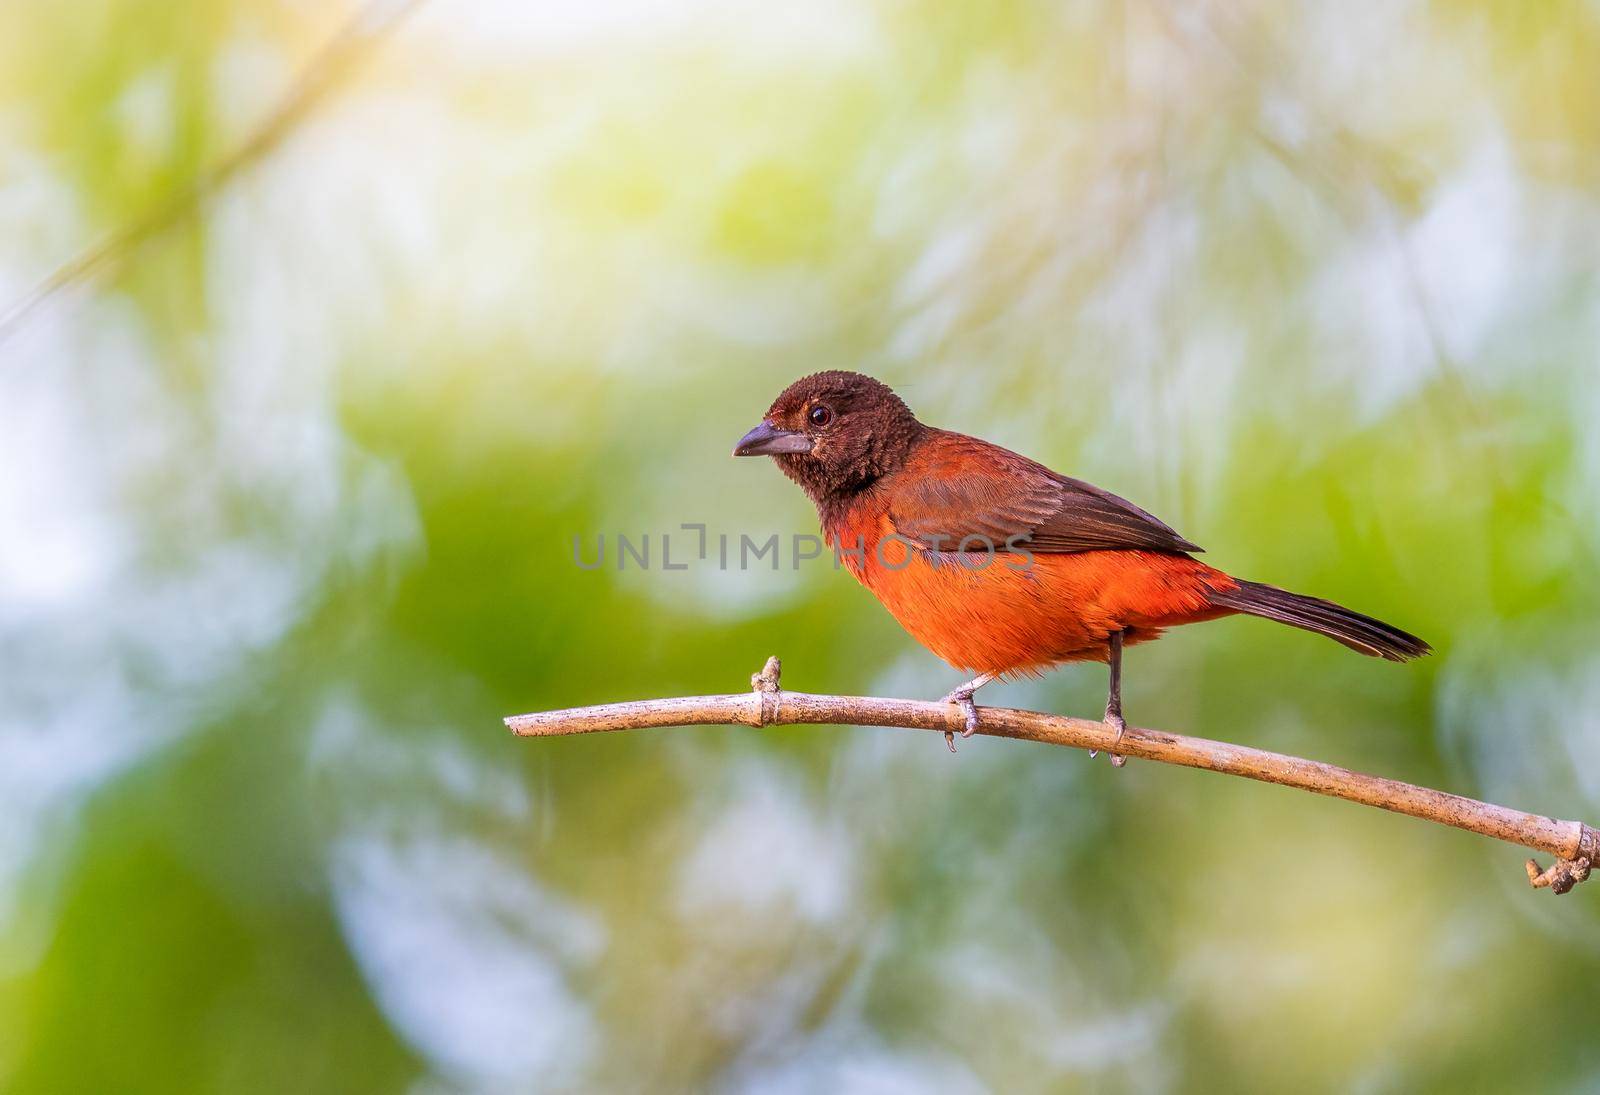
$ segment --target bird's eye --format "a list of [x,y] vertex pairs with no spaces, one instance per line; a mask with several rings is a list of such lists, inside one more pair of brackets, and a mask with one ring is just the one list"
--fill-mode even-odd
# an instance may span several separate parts
[[808,414],[808,418],[811,424],[817,427],[827,426],[832,417],[832,411],[826,406],[818,405],[811,408]]

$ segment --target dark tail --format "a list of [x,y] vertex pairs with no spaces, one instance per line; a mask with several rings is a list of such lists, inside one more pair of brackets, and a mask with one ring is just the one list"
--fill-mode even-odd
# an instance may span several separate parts
[[1237,589],[1212,593],[1212,600],[1216,605],[1324,635],[1360,653],[1400,662],[1431,653],[1429,644],[1417,637],[1375,619],[1323,599],[1293,593],[1268,585],[1240,580]]

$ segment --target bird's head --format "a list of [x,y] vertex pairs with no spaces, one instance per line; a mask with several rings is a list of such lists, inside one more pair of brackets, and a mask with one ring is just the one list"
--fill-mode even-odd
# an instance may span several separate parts
[[848,371],[828,371],[807,376],[790,385],[772,404],[762,421],[737,443],[733,456],[773,456],[779,467],[818,503],[854,494],[903,464],[915,440],[924,428],[890,387],[873,378]]

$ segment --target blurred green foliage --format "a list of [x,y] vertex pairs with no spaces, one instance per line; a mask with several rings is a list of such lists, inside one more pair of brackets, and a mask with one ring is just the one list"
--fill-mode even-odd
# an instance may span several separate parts
[[[88,291],[53,300],[0,347],[0,1089],[20,1091],[701,1090],[1583,1090],[1596,1086],[1597,896],[1527,892],[1515,849],[1297,793],[1001,741],[971,741],[952,759],[936,737],[870,729],[697,729],[548,741],[510,741],[502,715],[611,699],[734,690],[775,651],[793,688],[936,697],[955,680],[827,560],[780,569],[617,569],[614,537],[672,534],[674,558],[691,558],[697,521],[714,537],[814,531],[810,506],[774,469],[726,455],[784,384],[816,368],[857,367],[885,378],[925,420],[986,436],[1140,501],[1243,575],[1336,598],[1427,636],[1438,656],[1402,669],[1248,619],[1187,630],[1130,655],[1126,701],[1134,721],[1298,753],[1563,816],[1600,820],[1599,723],[1600,373],[1596,373],[1600,18],[1591,4],[661,4],[435,1],[422,7],[282,145]],[[0,298],[17,299],[55,264],[160,202],[244,140],[347,12],[273,0],[23,0],[0,11]],[[1103,671],[1084,666],[996,689],[989,701],[1095,712]],[[593,572],[572,561],[604,534],[614,553]]]

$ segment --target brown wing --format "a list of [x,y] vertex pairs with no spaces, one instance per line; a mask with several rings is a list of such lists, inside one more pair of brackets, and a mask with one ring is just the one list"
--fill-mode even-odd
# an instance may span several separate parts
[[1085,482],[1061,475],[1013,452],[964,435],[943,433],[933,438],[895,478],[888,514],[898,534],[930,550],[957,551],[964,536],[976,538],[966,550],[1001,548],[1011,537],[1027,537],[1025,545],[1032,552],[1071,553],[1105,549],[1136,549],[1180,553],[1202,551],[1157,518],[1124,499]]

